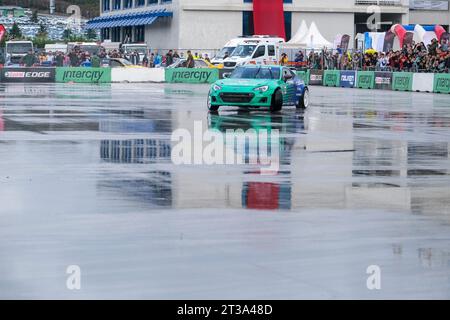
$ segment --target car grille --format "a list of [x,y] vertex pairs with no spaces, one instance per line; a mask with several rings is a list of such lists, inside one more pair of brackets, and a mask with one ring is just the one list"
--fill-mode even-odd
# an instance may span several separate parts
[[220,96],[223,102],[232,103],[248,103],[253,99],[254,95],[253,93],[221,93]]
[[225,66],[223,67],[232,68],[236,66],[236,62],[225,62],[224,65]]

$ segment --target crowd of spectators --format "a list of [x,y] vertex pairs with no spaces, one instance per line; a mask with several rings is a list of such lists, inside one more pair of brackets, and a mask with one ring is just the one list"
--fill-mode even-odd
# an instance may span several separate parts
[[156,51],[152,51],[148,50],[145,54],[134,51],[126,53],[121,49],[106,50],[104,47],[100,47],[94,52],[84,51],[80,46],[75,46],[67,52],[55,51],[55,52],[43,50],[37,53],[31,50],[21,59],[20,64],[28,67],[37,66],[75,67],[97,67],[102,66],[102,62],[109,59],[126,59],[130,64],[135,65],[152,68],[170,66],[182,58],[185,62],[186,67],[195,67],[194,60],[201,59],[210,63],[210,58],[208,54],[191,53],[191,51],[187,51],[186,56],[183,51],[179,53],[177,50],[168,50],[163,55]]
[[337,50],[330,51],[324,50],[317,52],[310,52],[307,57],[306,62],[307,67],[313,69],[330,69],[353,70],[397,71],[424,72],[448,72],[450,69],[450,52],[448,42],[444,41],[440,44],[435,38],[429,45],[425,45],[423,42],[419,43],[405,44],[401,50],[391,50],[387,52],[378,52],[370,49],[363,53],[359,51],[349,52],[341,52]]

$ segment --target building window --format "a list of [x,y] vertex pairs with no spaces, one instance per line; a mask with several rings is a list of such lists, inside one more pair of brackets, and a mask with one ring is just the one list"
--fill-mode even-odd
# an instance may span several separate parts
[[122,0],[112,0],[114,1],[113,4],[113,10],[120,10],[121,8],[121,4]]
[[291,39],[292,35],[292,12],[284,12],[285,27],[286,41],[288,41]]
[[242,35],[245,36],[250,36],[254,34],[254,27],[253,12],[251,11],[244,11],[243,14],[243,31]]
[[106,12],[110,10],[110,0],[102,0],[102,8],[103,12]]
[[133,0],[124,0],[124,9],[127,9],[132,8],[133,4]]
[[144,6],[145,4],[145,0],[136,0],[136,7]]
[[110,39],[110,28],[104,28],[102,29],[101,30],[101,36],[102,40],[109,39]]
[[141,26],[136,26],[135,29],[135,34],[134,41],[137,42],[145,42],[145,26],[143,25]]
[[158,4],[158,0],[148,0],[148,5],[153,5]]
[[122,41],[124,43],[131,43],[132,41],[132,27],[130,26],[128,27],[123,27],[123,32]]
[[112,29],[111,34],[111,38],[112,42],[118,42],[122,41],[120,39],[120,27],[115,27],[113,28]]

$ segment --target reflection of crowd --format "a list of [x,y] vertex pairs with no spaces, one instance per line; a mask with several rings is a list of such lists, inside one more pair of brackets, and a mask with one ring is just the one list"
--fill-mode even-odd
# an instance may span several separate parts
[[440,45],[435,38],[427,47],[423,42],[419,43],[405,44],[402,49],[397,51],[391,50],[386,53],[373,50],[367,50],[364,54],[358,51],[352,52],[342,52],[338,49],[332,51],[324,50],[317,52],[310,52],[307,56],[307,67],[311,69],[330,69],[353,70],[399,71],[422,72],[448,72],[450,69],[450,53],[448,41],[443,41]]

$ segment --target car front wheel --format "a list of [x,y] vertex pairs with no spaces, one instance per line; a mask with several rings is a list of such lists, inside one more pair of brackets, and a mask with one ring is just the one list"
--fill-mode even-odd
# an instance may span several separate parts
[[307,108],[309,105],[310,98],[309,94],[309,90],[306,88],[305,88],[304,92],[301,97],[300,95],[299,101],[297,105],[297,108]]
[[271,105],[270,106],[270,111],[273,112],[281,111],[283,102],[283,97],[282,93],[280,89],[277,89],[274,93],[272,97]]
[[217,112],[219,110],[219,106],[213,105],[212,106],[211,95],[209,92],[207,100],[207,106],[209,111],[213,112]]

